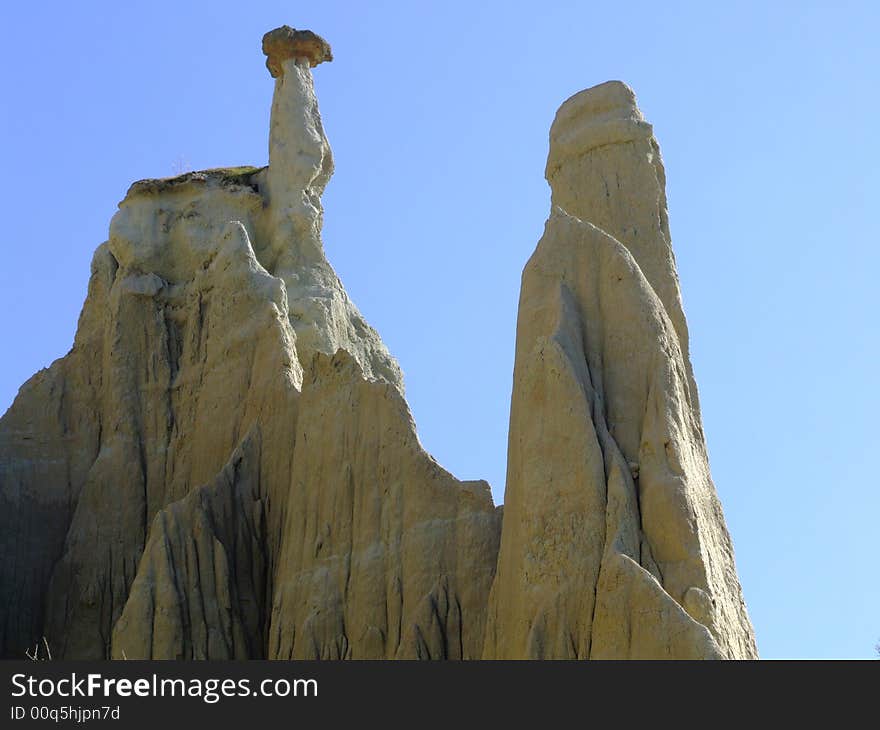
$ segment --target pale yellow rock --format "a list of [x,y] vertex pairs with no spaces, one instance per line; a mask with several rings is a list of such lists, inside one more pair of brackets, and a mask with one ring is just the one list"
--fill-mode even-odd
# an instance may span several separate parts
[[[11,508],[3,514],[10,521],[0,563],[12,578],[2,584],[11,599],[0,608],[4,632],[4,654],[14,656],[36,636],[46,635],[55,657],[100,658],[108,652],[111,627],[121,612],[146,539],[146,529],[157,512],[218,473],[238,442],[258,420],[272,421],[279,446],[293,438],[293,414],[301,373],[296,357],[283,283],[263,270],[257,262],[242,224],[210,222],[199,236],[199,223],[220,199],[222,208],[238,195],[210,182],[200,192],[176,189],[168,194],[168,208],[185,207],[188,217],[155,220],[138,208],[156,209],[155,201],[128,201],[114,230],[130,233],[139,215],[145,220],[142,232],[165,231],[136,241],[116,235],[96,253],[91,284],[72,352],[22,391],[0,426],[2,450],[0,493]],[[278,448],[266,459],[278,462],[277,474],[289,474],[289,449]],[[40,444],[38,453],[28,450],[28,443]],[[194,225],[188,235],[179,228]]]
[[69,354],[33,376],[21,388],[13,404],[0,421],[0,657],[19,658],[39,640],[44,630],[46,592],[51,573],[63,550],[66,535],[78,499],[100,449],[102,423],[96,416],[102,396],[104,316],[117,266],[104,243],[97,250],[93,258],[86,302],[81,314],[75,342]]
[[[386,484],[368,464],[350,473],[351,483],[394,491],[407,519],[387,525],[375,537],[388,542],[388,581],[400,579],[401,619],[398,636],[364,604],[362,586],[376,571],[351,569],[352,593],[344,614],[357,655],[478,656],[501,526],[486,484],[459,484],[420,449],[405,401],[399,367],[350,300],[322,252],[320,196],[332,171],[332,156],[322,128],[310,72],[297,58],[282,58],[273,101],[269,168],[223,168],[133,184],[110,224],[110,240],[95,253],[89,290],[72,351],[26,384],[0,425],[0,598],[0,655],[18,658],[44,634],[57,658],[255,658],[268,656],[273,587],[297,581],[278,564],[303,535],[288,513],[287,500],[314,499],[336,488],[323,432],[376,434],[389,476]],[[312,397],[308,413],[300,415],[301,362],[321,353],[351,360],[342,380],[336,372],[317,388],[331,402],[346,404],[357,393],[380,393],[382,426],[347,405],[331,411]],[[284,637],[298,630],[298,615],[282,612],[272,626]],[[322,606],[334,596],[319,584],[298,600]],[[301,492],[303,470],[324,463],[328,472]]]
[[273,609],[269,637],[269,658],[438,659],[479,658],[482,648],[486,606],[496,563],[501,524],[487,482],[458,482],[421,448],[406,402],[391,384],[365,381],[355,360],[341,350],[333,358],[316,355],[305,377],[282,549],[275,576]]
[[710,474],[694,384],[686,349],[687,335],[668,231],[663,170],[657,145],[627,86],[612,82],[577,94],[562,106],[553,125],[547,171],[554,207],[540,244],[524,270],[519,310],[502,542],[490,603],[484,657],[493,658],[755,658],[755,643],[735,569],[733,550]]
[[265,606],[270,558],[266,538],[266,496],[261,494],[260,429],[255,426],[213,483],[193,490],[164,509],[154,518],[149,539],[123,611],[113,630],[112,657],[118,659],[244,659],[264,657]]
[[334,170],[332,153],[324,133],[310,69],[293,58],[287,58],[280,63],[284,73],[276,77],[270,121],[269,167],[261,176],[260,186],[267,202],[264,235],[259,236],[258,257],[269,270],[284,280],[288,295],[291,322],[297,332],[299,349],[305,362],[315,351],[333,355],[340,347],[354,355],[367,377],[386,380],[403,392],[403,378],[399,367],[380,338],[351,301],[337,276],[325,258],[320,236],[323,219],[321,195]]
[[[270,424],[274,448],[266,452],[265,490],[282,487],[273,479],[284,478],[286,485],[301,370],[295,354],[295,336],[289,324],[283,282],[268,274],[256,260],[243,225],[237,221],[214,233],[215,252],[181,279],[182,262],[202,251],[201,244],[186,248],[186,236],[168,250],[158,274],[141,275],[143,259],[136,257],[117,269],[104,319],[103,360],[99,404],[92,416],[100,428],[100,446],[87,475],[68,530],[62,557],[55,567],[47,593],[46,635],[57,657],[99,658],[108,653],[111,629],[122,611],[147,538],[147,529],[159,511],[215,477],[237,445],[256,423]],[[163,284],[152,296],[144,293],[143,279],[157,277]],[[207,208],[220,192],[209,188],[204,194]],[[127,260],[118,240],[111,237],[111,249]],[[191,210],[202,210],[197,198]]]
[[560,107],[550,130],[550,148],[545,173],[552,190],[552,204],[581,219],[592,223],[614,237],[628,248],[662,302],[676,330],[685,359],[693,407],[699,412],[697,391],[689,358],[687,326],[682,307],[679,283],[669,229],[665,188],[666,178],[659,146],[636,103],[632,89],[618,81],[609,81],[574,95]]
[[0,424],[0,656],[18,658],[43,635],[57,658],[336,658],[375,659],[752,657],[756,650],[708,466],[668,230],[660,154],[628,88],[616,83],[581,93],[563,106],[553,127],[548,175],[557,207],[522,278],[504,521],[483,481],[461,482],[440,467],[419,443],[397,364],[348,296],[323,253],[321,195],[334,169],[309,68],[330,56],[329,45],[316,35],[281,28],[265,42],[275,82],[267,168],[223,168],[132,184],[93,260],[88,292],[72,351],[27,382]]

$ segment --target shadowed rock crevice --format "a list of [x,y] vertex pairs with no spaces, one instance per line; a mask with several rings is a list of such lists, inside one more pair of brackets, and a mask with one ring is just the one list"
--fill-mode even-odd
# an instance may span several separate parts
[[233,659],[264,658],[265,608],[268,592],[269,557],[266,530],[266,499],[260,488],[260,434],[256,428],[234,452],[229,462],[211,484],[192,490],[186,497],[165,507],[153,520],[150,536],[123,611],[113,630],[112,656],[116,658]]

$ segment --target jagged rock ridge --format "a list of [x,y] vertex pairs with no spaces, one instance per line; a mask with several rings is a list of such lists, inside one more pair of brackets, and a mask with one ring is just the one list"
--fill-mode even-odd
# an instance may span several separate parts
[[323,253],[321,195],[334,169],[309,69],[333,57],[328,43],[312,32],[283,27],[267,33],[262,44],[274,83],[268,168],[225,168],[132,184],[93,260],[89,290],[71,352],[26,382],[0,426],[0,654],[15,657],[45,635],[56,656],[70,658],[208,658],[748,657],[756,655],[729,542],[709,472],[668,230],[660,152],[627,87],[613,83],[577,95],[562,107],[553,128],[547,172],[555,207],[542,240],[524,272],[518,329],[504,523],[485,482],[459,482],[422,450],[403,393],[401,370],[346,293]]

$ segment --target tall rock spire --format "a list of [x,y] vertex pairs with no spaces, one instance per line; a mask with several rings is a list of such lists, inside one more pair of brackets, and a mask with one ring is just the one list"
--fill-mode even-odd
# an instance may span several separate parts
[[[267,57],[267,66],[275,80],[271,111],[269,139],[269,166],[266,175],[271,240],[277,256],[276,269],[289,277],[301,259],[316,260],[324,257],[320,238],[323,219],[321,196],[334,171],[332,152],[323,128],[310,67],[332,58],[328,43],[309,31],[295,31],[286,25],[265,34],[262,47]],[[326,54],[315,51],[326,47]],[[302,40],[306,33],[311,43]]]
[[403,377],[397,362],[390,354],[378,334],[367,322],[353,303],[324,255],[321,233],[323,218],[322,194],[334,171],[332,152],[322,125],[311,69],[321,63],[333,60],[330,46],[324,39],[310,31],[282,26],[264,34],[262,46],[267,58],[266,65],[275,81],[270,120],[269,147],[269,165],[263,174],[266,211],[264,244],[257,252],[264,266],[285,282],[290,309],[291,323],[296,331],[301,359],[306,360],[314,351],[333,355],[341,347],[355,357],[367,377],[387,381],[403,392]]
[[690,395],[695,411],[699,414],[698,397],[689,357],[689,339],[669,229],[665,186],[666,178],[659,146],[653,135],[653,128],[643,117],[631,88],[619,81],[610,81],[571,96],[558,110],[550,131],[550,148],[545,174],[552,191],[551,202],[581,220],[589,221],[611,235],[627,247],[664,306],[678,336],[687,369]]
[[667,225],[663,170],[658,147],[627,86],[611,81],[575,95],[562,106],[553,125],[547,171],[554,205],[542,238],[523,273],[518,319],[504,520],[498,568],[490,600],[485,653],[488,658],[741,658],[756,656],[754,637],[736,574],[731,543],[711,478],[687,350],[687,335]]

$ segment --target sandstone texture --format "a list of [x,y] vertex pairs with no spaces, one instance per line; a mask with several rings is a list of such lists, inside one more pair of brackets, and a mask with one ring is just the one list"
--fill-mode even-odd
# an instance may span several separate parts
[[[15,657],[44,634],[56,658],[253,658],[269,656],[269,628],[274,608],[284,622],[272,628],[302,654],[316,622],[300,608],[330,602],[330,580],[312,595],[274,597],[275,589],[305,579],[276,573],[281,567],[306,571],[298,556],[299,521],[320,497],[372,501],[392,493],[397,501],[376,524],[352,523],[352,511],[321,513],[324,551],[314,556],[313,575],[347,544],[353,552],[345,572],[354,606],[377,580],[393,588],[399,618],[393,627],[365,607],[360,624],[348,608],[346,629],[333,636],[358,655],[381,656],[478,655],[501,527],[486,484],[460,484],[421,450],[405,403],[400,368],[352,302],[323,253],[321,194],[334,169],[308,67],[283,57],[273,100],[268,168],[222,168],[133,184],[111,222],[109,240],[95,251],[89,290],[72,351],[26,383],[0,425],[0,652]],[[344,374],[320,384],[318,397],[302,394],[303,368],[319,356],[348,358]],[[336,462],[332,437],[352,438],[348,463]],[[367,557],[387,546],[387,560],[373,563]],[[355,394],[362,394],[367,412],[353,408]],[[366,448],[375,449],[379,462],[363,460]],[[290,649],[276,639],[272,654]]]
[[628,88],[615,81],[577,95],[563,105],[553,126],[547,172],[554,207],[543,238],[524,271],[519,314],[504,520],[484,481],[461,482],[442,468],[421,446],[405,399],[401,368],[349,298],[323,252],[321,196],[334,170],[320,115],[310,68],[333,58],[328,44],[316,34],[284,26],[264,35],[263,48],[274,83],[267,167],[221,168],[132,184],[93,259],[88,292],[71,352],[27,381],[0,423],[0,656],[19,658],[43,636],[57,659],[213,659],[740,658],[757,656],[730,544],[709,471],[666,215],[663,169],[657,145]]
[[757,653],[735,568],[731,543],[710,474],[695,387],[686,350],[687,336],[667,224],[663,169],[651,128],[643,119],[631,90],[620,82],[610,82],[575,95],[562,106],[552,127],[547,175],[554,206],[540,243],[523,272],[518,320],[502,542],[489,611],[485,657],[494,658],[752,658]]
[[400,393],[388,383],[364,380],[356,361],[341,349],[334,357],[315,355],[303,386],[297,441],[304,446],[295,455],[274,594],[269,640],[269,658],[443,659],[480,658],[487,600],[495,568],[501,526],[487,482],[459,482],[435,462],[420,446],[409,410]]
[[257,254],[285,284],[292,324],[296,330],[301,361],[305,363],[314,352],[332,353],[343,348],[355,357],[367,377],[385,380],[403,392],[403,376],[396,361],[389,353],[381,339],[356,308],[324,255],[320,236],[323,219],[321,196],[334,170],[333,156],[322,125],[311,72],[291,58],[281,62],[285,73],[276,79],[270,121],[269,167],[260,174],[259,187],[266,205],[258,238],[264,242]]

